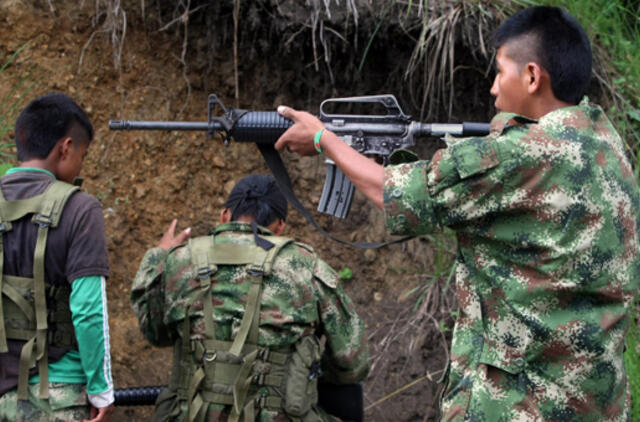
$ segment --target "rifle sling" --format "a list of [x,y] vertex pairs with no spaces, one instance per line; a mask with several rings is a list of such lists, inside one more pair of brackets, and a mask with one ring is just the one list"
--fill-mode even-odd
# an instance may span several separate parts
[[260,143],[256,143],[267,165],[274,177],[281,191],[289,203],[301,214],[324,236],[340,243],[364,249],[377,249],[389,245],[406,241],[416,236],[408,236],[386,242],[351,242],[335,237],[320,227],[306,208],[298,199],[293,190],[291,180],[279,154],[274,148],[272,144]]

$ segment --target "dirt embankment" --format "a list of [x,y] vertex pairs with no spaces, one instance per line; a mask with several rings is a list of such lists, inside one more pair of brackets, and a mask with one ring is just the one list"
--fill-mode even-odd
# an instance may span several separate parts
[[[29,99],[49,91],[65,91],[85,107],[95,126],[96,135],[83,168],[84,190],[97,197],[103,205],[112,271],[108,286],[113,372],[116,387],[165,384],[169,377],[171,350],[151,348],[141,335],[129,304],[130,283],[145,249],[154,245],[172,218],[179,218],[179,228],[191,226],[194,235],[203,235],[216,222],[224,199],[235,182],[248,173],[268,173],[254,145],[233,143],[225,148],[219,140],[211,141],[201,133],[110,132],[106,126],[109,119],[165,120],[178,118],[205,121],[207,96],[204,86],[233,103],[234,80],[232,52],[218,52],[215,71],[206,83],[193,83],[189,95],[179,57],[181,41],[163,32],[147,32],[144,23],[130,16],[119,70],[114,69],[111,45],[105,33],[92,38],[94,10],[91,3],[73,7],[42,1],[33,6],[8,0],[0,1],[0,55],[7,57],[28,42],[12,64],[0,73],[0,97],[24,106]],[[288,234],[314,246],[335,269],[350,268],[354,277],[344,284],[367,324],[373,370],[365,384],[367,420],[386,421],[433,420],[436,414],[436,381],[445,364],[448,337],[455,303],[450,290],[444,290],[446,275],[430,279],[441,259],[431,239],[416,240],[381,250],[364,251],[328,241],[319,234],[294,210],[288,222]],[[385,238],[382,215],[357,194],[350,217],[341,221],[314,213],[323,227],[344,239],[373,241]],[[271,111],[279,102],[301,107],[302,102],[295,91],[269,96],[254,94],[262,92],[270,61],[256,57],[242,66],[240,106]],[[324,165],[321,157],[302,159],[283,154],[301,201],[313,210],[321,194]],[[113,420],[147,420],[151,414],[149,408],[119,408]],[[301,67],[306,63],[292,63],[292,76]],[[10,90],[26,77],[17,94]],[[427,299],[414,310],[418,295]],[[191,81],[198,81],[200,75],[186,73]],[[13,142],[10,136],[0,142]],[[400,393],[388,396],[406,386]]]

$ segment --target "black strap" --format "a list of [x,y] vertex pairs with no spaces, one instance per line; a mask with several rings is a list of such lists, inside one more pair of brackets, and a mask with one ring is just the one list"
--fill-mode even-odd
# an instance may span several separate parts
[[275,246],[273,243],[264,238],[259,236],[258,233],[258,229],[257,225],[254,220],[253,222],[252,220],[251,225],[254,237],[254,240],[257,246],[258,246],[265,250],[269,250]]
[[377,249],[389,245],[406,241],[416,236],[408,236],[390,241],[386,242],[350,242],[336,237],[328,233],[318,225],[312,216],[305,207],[298,199],[293,190],[291,180],[279,154],[274,148],[272,144],[260,143],[256,143],[257,146],[283,194],[289,203],[309,221],[320,233],[329,238],[340,243],[364,249]]

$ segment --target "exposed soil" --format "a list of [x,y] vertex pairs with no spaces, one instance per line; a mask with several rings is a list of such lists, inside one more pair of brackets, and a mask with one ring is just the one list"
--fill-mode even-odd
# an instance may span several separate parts
[[[155,244],[172,219],[179,218],[179,228],[192,227],[193,235],[204,235],[217,220],[223,201],[236,181],[250,173],[269,173],[254,145],[234,143],[225,148],[219,139],[209,140],[203,133],[109,132],[108,119],[153,120],[207,120],[207,95],[214,92],[233,106],[234,79],[232,55],[217,52],[214,75],[205,82],[194,83],[189,95],[179,60],[180,42],[163,32],[146,32],[142,23],[129,22],[120,70],[114,70],[110,39],[100,33],[86,46],[92,34],[93,5],[67,6],[41,1],[39,6],[27,6],[16,0],[0,0],[0,55],[7,58],[26,42],[30,42],[9,67],[0,73],[0,97],[19,102],[18,110],[35,96],[52,91],[66,91],[88,111],[97,132],[84,165],[84,190],[98,198],[103,204],[112,270],[108,285],[113,371],[116,388],[167,384],[172,351],[150,347],[140,333],[129,303],[130,284],[144,251]],[[287,234],[314,246],[335,269],[350,268],[354,277],[344,283],[367,325],[373,369],[365,384],[367,421],[411,421],[434,420],[437,414],[437,381],[445,364],[455,302],[445,274],[435,277],[442,259],[431,238],[424,238],[378,250],[365,251],[326,240],[292,210]],[[341,221],[313,212],[322,227],[344,239],[373,241],[385,239],[382,215],[357,194],[349,217]],[[243,108],[270,110],[282,102],[299,108],[306,105],[293,91],[264,95],[263,82],[269,73],[270,61],[256,57],[242,68],[239,104]],[[301,201],[314,210],[321,194],[324,166],[321,157],[300,159],[285,153],[284,158]],[[125,407],[117,409],[112,420],[149,420],[151,408]],[[34,87],[20,99],[10,90],[24,77]],[[199,74],[186,74],[191,81],[198,81]],[[292,76],[301,64],[292,63]],[[304,98],[316,104],[323,98]],[[10,134],[2,142],[13,142]],[[426,298],[416,307],[418,297]]]

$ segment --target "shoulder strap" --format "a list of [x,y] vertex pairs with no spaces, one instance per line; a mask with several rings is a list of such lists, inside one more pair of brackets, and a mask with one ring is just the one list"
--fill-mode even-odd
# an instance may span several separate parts
[[34,214],[33,221],[38,224],[42,223],[47,224],[51,227],[57,227],[62,214],[63,209],[71,195],[77,191],[79,187],[60,181],[54,181],[47,189],[44,193],[25,199],[12,200],[8,201],[0,194],[0,223],[5,225],[5,232],[11,229],[11,222],[18,220],[29,214]]

